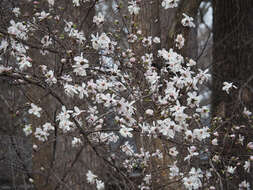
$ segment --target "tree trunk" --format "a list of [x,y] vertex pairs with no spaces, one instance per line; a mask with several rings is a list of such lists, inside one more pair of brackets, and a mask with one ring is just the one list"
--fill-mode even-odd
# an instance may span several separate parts
[[[252,89],[253,85],[253,66],[252,62],[253,56],[253,47],[251,42],[253,31],[253,24],[252,20],[253,16],[253,1],[249,0],[215,0],[213,3],[214,12],[213,13],[213,40],[214,44],[213,49],[212,82],[212,118],[221,117],[224,122],[217,130],[219,132],[222,144],[217,149],[220,153],[223,165],[230,164],[233,156],[238,157],[242,164],[243,162],[249,159],[245,144],[252,140],[253,131],[248,122],[248,120],[242,113],[245,106],[252,112],[253,104],[253,93]],[[245,171],[239,167],[236,174],[234,176],[233,180],[229,180],[224,171],[224,166],[221,166],[220,173],[223,179],[223,189],[238,189],[238,183],[241,183],[244,179],[251,183],[253,182],[252,174],[245,174]],[[237,126],[245,125],[245,128],[240,130],[240,134],[245,137],[244,145],[240,147],[236,141],[238,134],[231,129],[236,125]],[[223,84],[225,81],[230,83],[231,81],[238,89],[232,88],[229,94],[222,90]],[[227,138],[230,134],[236,134],[235,140]]]
[[[213,74],[212,89],[212,110],[213,116],[219,115],[221,116],[230,117],[236,110],[241,103],[253,106],[252,105],[252,96],[250,96],[250,89],[253,83],[250,79],[253,73],[253,64],[251,63],[253,56],[252,52],[253,48],[252,43],[249,41],[252,39],[253,25],[252,19],[253,3],[251,0],[241,0],[237,1],[229,0],[217,0],[213,2],[214,11],[213,38],[214,42],[213,55],[214,56],[212,70]],[[222,89],[223,81],[232,82],[238,87],[239,91],[242,90],[240,98],[238,94],[228,96]],[[243,86],[243,90],[239,88]],[[249,83],[245,85],[247,81]]]
[[[182,0],[180,3],[178,8],[173,8],[165,10],[161,5],[161,1],[141,1],[139,5],[142,8],[139,14],[133,18],[134,24],[133,28],[133,32],[140,30],[142,31],[143,37],[160,37],[161,41],[161,44],[152,44],[152,51],[154,58],[153,65],[159,70],[161,67],[162,62],[157,56],[157,50],[164,48],[168,50],[174,46],[174,42],[176,35],[182,33],[186,40],[186,45],[181,53],[186,56],[193,58],[197,56],[197,29],[190,29],[186,28],[181,25],[182,13],[185,13],[193,17],[196,17],[197,13],[201,0],[198,0],[191,3],[185,0]],[[152,189],[159,189],[163,186],[161,184],[167,184],[169,179],[169,175],[168,170],[161,170],[161,168],[165,168],[172,163],[171,158],[167,156],[166,150],[166,146],[169,146],[169,144],[164,142],[159,138],[153,139],[142,137],[137,137],[136,140],[139,147],[144,146],[147,150],[151,151],[155,151],[158,149],[162,151],[164,156],[163,160],[156,159],[152,160],[151,169],[157,176],[155,176],[156,181],[153,181]],[[139,57],[148,53],[146,49],[142,46],[141,42],[137,44],[134,44],[133,49],[135,54]],[[173,187],[172,186],[168,187],[165,185],[162,189],[170,189],[172,188],[177,189],[181,188],[179,184],[175,183]],[[146,103],[145,108],[154,108],[156,105],[150,105],[150,103]],[[140,142],[137,141],[141,138]]]

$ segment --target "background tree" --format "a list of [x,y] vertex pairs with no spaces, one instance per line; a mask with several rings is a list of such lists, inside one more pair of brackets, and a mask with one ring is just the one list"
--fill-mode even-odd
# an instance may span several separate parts
[[[224,166],[227,163],[234,163],[233,159],[241,160],[241,164],[242,164],[249,159],[250,151],[243,148],[252,138],[253,134],[252,125],[248,120],[247,115],[243,111],[246,109],[252,111],[253,107],[253,93],[252,89],[253,85],[253,67],[252,63],[253,53],[252,54],[253,47],[251,42],[253,38],[253,27],[252,18],[253,2],[248,0],[242,1],[216,0],[213,3],[213,39],[214,43],[213,48],[212,81],[212,116],[215,121],[219,116],[222,121],[222,127],[218,128],[223,144],[218,151],[218,153],[222,158],[220,169],[220,173],[222,177],[223,184],[225,189],[237,189],[237,184],[243,180],[243,169],[240,169],[235,173],[237,180],[229,180],[228,175],[221,170],[225,170]],[[232,83],[236,86],[231,88],[231,93],[224,91],[225,82]],[[247,182],[253,182],[252,172],[246,175]],[[238,143],[238,138],[245,138],[242,144]],[[235,126],[245,126],[237,130],[235,130]],[[230,135],[235,135],[235,137],[231,139]]]

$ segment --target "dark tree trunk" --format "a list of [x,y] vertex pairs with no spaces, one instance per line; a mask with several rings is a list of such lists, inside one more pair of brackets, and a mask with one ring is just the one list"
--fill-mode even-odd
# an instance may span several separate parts
[[[212,69],[213,73],[212,90],[212,109],[213,115],[219,115],[227,117],[231,116],[236,110],[240,104],[252,104],[252,97],[249,96],[250,89],[250,85],[253,81],[248,81],[253,73],[253,66],[252,62],[253,54],[252,52],[253,48],[251,41],[252,40],[253,26],[252,17],[253,19],[253,1],[249,0],[240,0],[236,1],[232,0],[217,0],[213,2],[214,11],[213,38],[214,42],[213,55],[213,64]],[[238,88],[243,87],[241,95],[237,94],[233,95],[227,95],[226,92],[222,91],[222,85],[224,81],[233,82]],[[247,81],[249,83],[245,85]]]
[[[219,173],[221,174],[223,183],[223,189],[238,189],[238,184],[245,180],[250,183],[252,188],[252,173],[245,174],[244,168],[238,166],[232,180],[228,179],[226,172],[221,172],[227,169],[224,165],[228,165],[232,163],[232,157],[238,157],[242,164],[249,159],[249,153],[246,149],[246,144],[252,140],[253,131],[248,120],[242,113],[245,106],[251,111],[253,110],[253,93],[252,89],[253,85],[253,66],[252,62],[253,58],[253,47],[252,43],[253,31],[253,24],[252,20],[253,16],[253,0],[213,0],[213,7],[214,11],[213,18],[213,43],[214,41],[213,52],[212,79],[212,115],[213,119],[218,116],[222,118],[223,124],[216,129],[220,135],[221,144],[217,150],[222,158],[221,166]],[[223,84],[225,82],[232,82],[238,89],[232,89],[229,94],[222,90]],[[245,137],[244,145],[239,145],[236,142],[239,133]],[[245,128],[238,130],[238,134],[233,130],[233,126],[240,126],[245,124]],[[232,134],[236,134],[235,139],[228,138]]]

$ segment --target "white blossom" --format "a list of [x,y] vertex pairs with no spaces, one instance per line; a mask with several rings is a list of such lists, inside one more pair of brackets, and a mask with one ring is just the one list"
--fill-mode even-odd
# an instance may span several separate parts
[[227,172],[231,174],[234,174],[236,167],[228,166],[227,168]]
[[82,144],[82,142],[80,138],[74,137],[72,141],[72,147],[76,147]]
[[138,15],[140,10],[140,7],[137,6],[136,1],[132,0],[133,1],[127,2],[129,3],[128,8],[129,13],[132,15]]
[[239,190],[250,190],[250,183],[245,180],[243,181],[239,184]]
[[49,5],[52,6],[54,6],[55,0],[47,0]]
[[74,6],[79,7],[80,5],[80,0],[72,0],[74,5]]
[[251,167],[250,161],[245,161],[245,162],[244,166],[243,166],[246,172],[249,173],[250,171],[250,165]]
[[163,0],[162,3],[162,7],[164,7],[164,9],[173,8],[177,7],[178,5],[179,0]]
[[179,153],[176,149],[176,147],[173,147],[169,149],[169,154],[172,156],[176,157],[178,154]]
[[17,62],[18,60],[17,64],[19,65],[19,69],[22,71],[28,68],[28,67],[32,67],[32,62],[31,64],[32,59],[30,57],[23,55],[18,57],[17,58]]
[[228,95],[229,93],[229,91],[233,88],[237,89],[238,88],[234,85],[233,85],[232,81],[231,83],[225,82],[223,82],[223,86],[222,89],[224,92],[225,90]]
[[175,41],[176,42],[176,46],[178,49],[182,49],[184,45],[185,40],[182,34],[178,34]]
[[151,109],[148,109],[144,112],[148,115],[153,115],[154,113],[155,112]]
[[46,131],[45,131],[38,127],[38,129],[37,127],[34,134],[36,138],[40,141],[44,142],[48,140],[48,136],[51,135]]
[[153,40],[154,43],[159,44],[160,42],[160,38],[158,37],[154,37]]
[[83,54],[82,54],[79,56],[74,57],[74,61],[76,62],[75,65],[71,66],[74,68],[73,72],[77,74],[76,75],[82,76],[86,76],[86,69],[89,68],[88,60],[83,57]]
[[14,8],[13,8],[12,12],[14,13],[17,18],[21,13],[20,10],[20,8],[16,7]]
[[122,136],[125,137],[132,137],[133,136],[131,132],[130,131],[134,130],[132,128],[128,128],[124,126],[121,126],[121,127],[120,131],[119,131]]
[[183,14],[184,17],[181,21],[182,25],[188,27],[193,27],[194,29],[195,25],[193,21],[193,18],[189,16],[184,13]]
[[34,14],[37,16],[40,21],[41,21],[49,17],[50,13],[45,13],[47,12],[43,11],[39,13]]
[[32,133],[32,128],[31,124],[29,124],[25,125],[25,127],[23,129],[23,131],[27,137],[29,135]]
[[104,182],[103,182],[100,180],[96,180],[96,186],[97,190],[103,190],[104,188]]
[[46,132],[51,131],[55,129],[53,125],[50,123],[49,122],[45,123],[42,127],[44,132],[45,131]]
[[93,17],[93,21],[97,26],[101,26],[104,22],[104,17],[100,11],[98,14],[98,15]]
[[40,117],[41,116],[40,111],[43,109],[41,108],[36,105],[32,103],[31,102],[31,107],[28,111],[29,114],[32,114],[38,117]]
[[57,83],[57,80],[54,75],[54,71],[50,70],[45,74],[46,79],[47,77],[46,81],[50,86]]
[[89,170],[86,175],[87,181],[92,184],[95,183],[97,176],[95,175]]
[[11,26],[8,29],[8,33],[14,35],[18,38],[25,40],[28,38],[27,31],[28,33],[28,29],[27,25],[24,24],[20,22],[15,23],[15,21],[13,20],[10,21]]
[[217,146],[218,145],[218,141],[217,138],[214,138],[212,141],[212,145]]
[[1,41],[0,48],[0,52],[2,49],[5,53],[9,44],[7,40],[6,39],[2,39]]

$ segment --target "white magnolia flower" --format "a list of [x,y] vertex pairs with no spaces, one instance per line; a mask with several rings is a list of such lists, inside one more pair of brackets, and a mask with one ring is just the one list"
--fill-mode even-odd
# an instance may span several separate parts
[[73,0],[73,2],[74,6],[79,7],[80,5],[80,0]]
[[196,65],[196,62],[192,59],[191,58],[187,64],[188,67],[191,67]]
[[200,179],[201,178],[203,177],[202,171],[199,169],[192,168],[189,173],[190,175],[189,177],[185,177],[183,178],[183,182],[186,188],[190,190],[195,189],[197,190],[198,189],[202,187],[202,183]]
[[239,190],[250,190],[250,183],[245,180],[243,181],[239,184]]
[[25,125],[25,127],[23,129],[24,132],[26,136],[30,135],[32,133],[32,129],[31,124],[29,124]]
[[186,162],[186,160],[190,160],[193,156],[196,156],[200,154],[197,152],[196,151],[196,147],[194,146],[190,146],[192,147],[187,148],[189,153],[188,156],[187,155],[184,159]]
[[84,110],[80,110],[77,106],[74,107],[74,111],[73,115],[74,117],[79,116],[82,112],[83,114]]
[[97,177],[96,175],[95,175],[89,170],[86,175],[86,178],[89,184],[90,182],[91,184],[95,183],[95,181]]
[[13,20],[10,21],[11,26],[8,29],[8,33],[14,35],[19,38],[25,40],[29,37],[27,35],[28,29],[27,25],[24,24],[20,22],[15,23],[15,21]]
[[253,150],[253,142],[249,142],[247,145],[247,149],[248,148],[252,150]]
[[152,44],[152,37],[150,36],[146,38],[146,37],[143,38],[142,43],[144,47],[151,46]]
[[43,45],[43,47],[46,47],[52,44],[53,44],[53,43],[49,35],[45,35],[41,40],[41,42]]
[[176,161],[172,164],[174,165],[169,165],[170,169],[169,176],[170,174],[170,178],[171,180],[174,176],[175,177],[179,175],[179,169],[176,164],[178,162]]
[[245,171],[249,173],[250,171],[250,164],[251,166],[250,161],[245,161],[245,163],[243,167],[244,167]]
[[44,131],[49,132],[47,131],[54,130],[54,126],[50,123],[48,122],[46,123],[42,126],[43,130]]
[[72,141],[72,147],[76,147],[82,144],[82,142],[80,138],[74,137]]
[[31,64],[32,59],[30,57],[23,55],[24,56],[17,57],[18,64],[17,62],[18,66],[19,64],[19,69],[22,71],[28,68],[28,67],[32,67],[32,62]]
[[233,174],[235,172],[236,168],[237,167],[228,166],[227,171],[228,173]]
[[164,9],[173,8],[177,7],[178,5],[179,0],[163,0],[162,5],[163,8],[164,6]]
[[194,29],[195,25],[193,21],[193,18],[189,16],[184,13],[183,14],[184,17],[181,21],[182,25],[188,27],[193,27]]
[[104,188],[104,182],[103,182],[100,180],[96,180],[96,184],[97,190],[103,190]]
[[82,86],[78,86],[79,96],[80,99],[83,99],[85,94],[86,97],[88,97],[88,93],[86,89],[86,84],[84,83],[82,83]]
[[169,149],[169,154],[172,156],[176,157],[178,154],[178,150],[177,152],[176,147],[173,147]]
[[125,143],[125,144],[121,146],[121,150],[127,155],[129,156],[133,156],[134,154],[134,150],[132,146],[130,145],[128,141],[126,142]]
[[153,40],[154,43],[159,44],[160,42],[160,38],[158,37],[154,37]]
[[93,21],[97,26],[101,26],[104,22],[104,17],[100,11],[98,14],[98,15],[93,17]]
[[52,6],[54,6],[55,0],[47,0],[49,5]]
[[253,113],[248,110],[246,109],[248,108],[244,107],[243,115],[244,114],[247,116],[251,116],[252,114]]
[[0,65],[0,74],[4,72],[8,72],[8,71],[12,70],[12,67],[7,67]]
[[6,39],[2,39],[1,42],[0,47],[0,51],[3,50],[4,50],[4,53],[6,51],[9,44],[7,40]]
[[77,56],[74,58],[74,62],[75,60],[76,64],[72,66],[74,68],[73,72],[77,74],[76,75],[82,76],[86,76],[86,69],[89,68],[88,60],[83,57],[83,54],[79,55],[81,56]]
[[193,136],[199,140],[199,141],[203,141],[202,140],[207,138],[211,136],[210,135],[208,131],[210,129],[208,127],[204,127],[200,129],[194,129],[193,132]]
[[69,37],[71,37],[75,39],[80,43],[78,44],[82,44],[86,39],[84,36],[84,35],[83,31],[79,31],[76,29],[75,29],[76,27],[77,26],[72,23],[74,22],[69,22],[65,21],[66,25],[64,29],[64,31],[68,33]]
[[45,13],[47,12],[43,11],[40,13],[36,13],[35,16],[37,16],[40,21],[41,21],[49,17],[50,13]]
[[133,130],[132,128],[128,128],[124,126],[121,126],[121,127],[120,131],[119,131],[122,136],[127,138],[129,136],[131,138],[133,136],[132,133],[129,132]]
[[151,174],[147,174],[143,179],[143,182],[144,180],[146,184],[150,184],[152,177],[151,179]]
[[72,79],[70,75],[64,75],[60,77],[62,78],[60,79],[67,81],[68,82],[72,82],[73,79]]
[[137,41],[138,37],[134,34],[129,34],[128,37],[128,41],[129,43],[133,43]]
[[14,8],[13,8],[12,12],[14,13],[17,18],[21,13],[20,12],[20,8],[16,7]]
[[196,113],[197,112],[201,114],[201,117],[208,117],[209,115],[209,108],[207,106],[203,106],[201,107],[196,109]]
[[211,76],[208,72],[210,71],[208,69],[204,70],[204,71],[200,69],[198,69],[199,73],[197,74],[196,79],[198,80],[199,84],[204,84],[202,83],[209,80],[210,77],[211,79]]
[[218,145],[218,141],[217,138],[214,138],[212,141],[212,145],[217,146]]
[[196,106],[198,107],[199,104],[201,99],[201,96],[198,96],[196,91],[192,91],[194,92],[189,92],[187,93],[188,97],[187,100],[187,104],[192,108]]
[[36,150],[38,149],[38,146],[35,144],[33,144],[33,149]]
[[98,33],[96,36],[92,34],[91,36],[92,38],[91,40],[93,48],[97,50],[100,49],[109,50],[107,51],[112,50],[113,52],[114,48],[114,45],[116,45],[116,43],[110,40],[110,38],[104,33],[102,33],[99,37]]
[[50,85],[52,85],[57,83],[57,80],[54,75],[54,71],[50,70],[45,74],[46,79],[47,77],[46,82]]
[[231,88],[233,88],[237,89],[238,88],[234,85],[233,85],[232,81],[231,83],[225,82],[223,82],[223,86],[222,89],[224,92],[225,90],[228,95]]
[[71,110],[67,110],[65,106],[62,106],[62,111],[57,115],[56,120],[56,121],[60,121],[67,120],[70,118],[70,114],[74,112]]
[[50,134],[46,131],[45,131],[40,128],[36,128],[36,130],[34,134],[36,138],[40,141],[44,142],[47,141],[48,137]]
[[153,115],[154,113],[155,112],[151,109],[148,109],[144,112],[148,115]]
[[130,1],[128,7],[128,11],[130,12],[131,16],[132,14],[135,15],[139,14],[140,9],[141,8],[137,6],[136,1]]
[[214,155],[212,159],[212,161],[217,162],[221,159],[220,158],[218,155]]
[[178,34],[176,40],[175,39],[176,45],[176,46],[178,49],[182,49],[183,45],[184,47],[185,40],[182,34]]
[[67,82],[64,86],[64,90],[67,95],[71,97],[72,97],[76,94],[78,94],[78,90],[76,86],[68,84]]
[[32,103],[31,102],[31,107],[28,111],[29,114],[32,114],[38,117],[42,116],[40,115],[40,111],[43,109],[39,107]]
[[164,60],[168,61],[169,59],[170,54],[169,54],[167,50],[163,48],[162,50],[158,50],[158,56],[163,58]]

